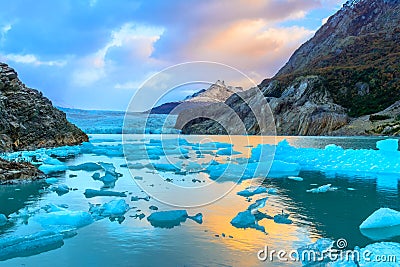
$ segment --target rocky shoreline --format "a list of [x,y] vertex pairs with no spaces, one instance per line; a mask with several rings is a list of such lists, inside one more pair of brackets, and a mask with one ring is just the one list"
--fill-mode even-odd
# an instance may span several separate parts
[[[88,136],[76,126],[68,121],[65,113],[52,106],[52,102],[37,90],[29,88],[19,80],[17,72],[6,64],[0,62],[0,152],[10,152],[63,146],[76,145],[88,141]],[[11,162],[0,158],[0,184],[7,184],[35,180],[44,177],[44,174],[37,169],[34,165],[26,162]]]
[[43,178],[46,176],[34,166],[30,163],[26,162],[18,162],[8,161],[0,158],[0,185],[9,184],[15,184],[23,182],[32,181]]

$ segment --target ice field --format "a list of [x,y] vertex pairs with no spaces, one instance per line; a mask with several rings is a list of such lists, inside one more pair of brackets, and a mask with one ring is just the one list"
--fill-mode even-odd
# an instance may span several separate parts
[[[90,134],[90,141],[79,146],[21,152],[1,155],[6,159],[31,162],[48,175],[43,181],[0,186],[0,201],[7,204],[0,207],[0,266],[55,266],[110,264],[122,266],[160,266],[205,265],[262,266],[266,264],[257,258],[257,252],[266,245],[276,249],[303,249],[308,246],[318,251],[320,244],[327,247],[342,237],[348,241],[348,248],[371,249],[375,253],[391,251],[399,254],[400,228],[400,200],[399,196],[400,156],[397,139],[369,138],[270,138],[238,136],[228,136],[130,135],[123,137],[118,134]],[[354,262],[330,262],[331,266],[356,266]],[[307,263],[296,261],[287,265],[300,266]],[[281,266],[278,261],[267,264]],[[363,262],[364,266],[373,266]]]

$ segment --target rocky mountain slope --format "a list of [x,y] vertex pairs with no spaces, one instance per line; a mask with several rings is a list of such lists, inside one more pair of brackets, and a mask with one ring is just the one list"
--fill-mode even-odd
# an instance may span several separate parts
[[175,102],[171,102],[165,103],[152,109],[150,112],[154,114],[178,114],[185,110],[196,108],[203,108],[211,104],[216,103],[223,102],[227,100],[232,94],[242,92],[244,88],[229,86],[225,85],[224,81],[218,81],[214,84],[213,84],[207,89],[203,89],[197,92],[190,96],[186,97],[183,101]]
[[18,78],[17,72],[6,64],[0,62],[0,152],[34,149],[44,147],[53,147],[67,145],[76,145],[88,140],[87,135],[74,125],[67,121],[65,113],[53,107],[51,101],[45,97],[37,90],[26,87]]
[[[264,80],[258,87],[269,103],[276,124],[277,134],[284,135],[387,134],[398,134],[397,126],[400,120],[396,102],[400,100],[400,0],[350,0],[316,32],[315,36],[305,43],[293,54],[288,62],[273,78]],[[186,133],[206,133],[211,134],[221,132],[220,125],[229,119],[224,113],[212,121],[207,120],[207,111],[198,109],[191,111],[192,116],[200,118],[178,126]],[[246,118],[242,113],[240,97],[233,96],[225,102],[241,117]],[[261,128],[252,124],[255,120],[247,120],[246,127],[248,133],[252,133],[251,129]],[[213,107],[222,111],[223,107]],[[177,121],[185,121],[183,117]],[[255,96],[248,96],[249,100]],[[384,112],[384,117],[379,113]],[[255,134],[262,132],[258,130]],[[218,111],[211,111],[218,114]]]

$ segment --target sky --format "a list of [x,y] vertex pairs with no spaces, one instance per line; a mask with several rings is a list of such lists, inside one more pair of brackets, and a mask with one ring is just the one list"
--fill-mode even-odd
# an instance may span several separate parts
[[[186,62],[197,61],[210,61],[228,65],[239,70],[249,77],[257,84],[265,78],[271,77],[286,63],[290,56],[300,45],[313,36],[316,30],[344,4],[345,0],[139,0],[135,1],[121,0],[15,0],[3,2],[0,12],[0,61],[8,64],[17,71],[21,80],[28,86],[42,91],[55,105],[72,108],[111,110],[125,110],[136,91],[146,80],[165,68]],[[188,94],[188,90],[178,90],[173,95],[177,100]]]

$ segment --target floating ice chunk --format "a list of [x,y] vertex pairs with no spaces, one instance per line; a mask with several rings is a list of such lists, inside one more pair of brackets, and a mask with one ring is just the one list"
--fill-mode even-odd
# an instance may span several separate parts
[[31,218],[40,224],[44,227],[53,226],[57,225],[58,226],[68,226],[72,228],[80,228],[87,225],[93,223],[93,219],[91,215],[87,212],[83,211],[70,211],[64,208],[64,210],[47,213],[43,214],[39,214]]
[[43,252],[48,251],[59,248],[64,245],[63,239],[63,235],[59,233],[55,233],[51,231],[45,230],[31,235],[23,236],[14,236],[2,238],[0,240],[0,261],[1,261],[17,257],[25,257],[35,255]]
[[296,181],[303,181],[304,179],[302,177],[294,176],[288,176],[288,179]]
[[241,154],[241,152],[236,151],[231,148],[223,148],[225,149],[218,150],[216,154],[219,155],[225,155],[229,156],[234,155]]
[[258,209],[265,207],[267,199],[269,198],[266,197],[261,199],[254,201],[256,202],[252,204],[248,207],[247,211],[248,210],[253,214],[258,211]]
[[131,164],[133,163],[128,163],[127,166],[129,169],[142,169],[146,167],[141,163],[135,163]]
[[314,193],[324,193],[330,191],[334,191],[338,189],[336,187],[332,187],[332,185],[330,184],[326,184],[328,185],[323,185],[319,187],[308,190],[307,191],[307,192]]
[[54,184],[58,182],[59,180],[56,178],[49,178],[45,179],[45,182],[48,184]]
[[274,188],[268,188],[267,191],[268,194],[275,195],[278,193],[278,189]]
[[150,223],[152,226],[162,228],[174,228],[172,227],[178,226],[183,222],[185,222],[187,218],[189,218],[199,223],[202,223],[202,216],[201,214],[197,214],[194,216],[190,216],[188,215],[186,210],[173,210],[169,211],[154,212],[149,217],[148,215],[147,219]]
[[244,229],[248,228],[252,228],[265,232],[265,228],[262,226],[258,224],[258,222],[255,217],[250,210],[245,210],[247,211],[240,212],[230,221],[231,225],[237,228],[244,228]]
[[289,214],[283,213],[279,214],[278,214],[273,217],[274,222],[280,224],[291,224],[294,222],[288,218],[289,216]]
[[347,188],[347,190],[351,191],[355,191],[357,189],[353,188],[349,188],[351,187]]
[[269,171],[268,176],[273,177],[280,177],[285,176],[288,174],[298,175],[301,169],[301,166],[297,163],[290,163],[279,160],[274,160],[271,165],[271,167]]
[[192,172],[198,172],[202,170],[203,170],[203,166],[201,164],[194,162],[189,162],[189,164],[187,164],[186,169],[187,171]]
[[50,188],[51,190],[56,192],[59,196],[63,195],[69,192],[70,189],[69,188],[66,184],[60,184],[56,186],[53,186]]
[[200,213],[195,214],[197,215],[192,216],[188,216],[189,219],[191,219],[196,222],[200,224],[204,223],[203,222],[203,215]]
[[84,193],[84,194],[86,198],[92,198],[98,196],[111,196],[122,197],[126,197],[126,194],[123,192],[119,192],[104,190],[98,190],[90,189],[86,189]]
[[56,165],[42,164],[44,165],[40,165],[38,169],[44,173],[47,174],[62,172],[66,171],[67,170],[67,166],[63,165]]
[[103,182],[104,186],[104,188],[113,188],[115,185],[116,180],[117,182],[117,177],[110,174],[111,173],[106,173],[105,175],[99,178],[99,180]]
[[[400,262],[400,243],[392,242],[381,242],[379,243],[375,243],[368,245],[364,248],[360,249],[360,253],[361,257],[358,266],[366,267],[383,266],[389,266],[398,267]],[[376,259],[380,259],[382,261],[377,263]]]
[[303,265],[311,264],[317,262],[322,264],[330,261],[329,257],[329,253],[326,253],[327,250],[332,248],[334,244],[334,241],[328,238],[320,238],[314,243],[298,248],[297,251],[299,256],[298,260],[302,260]]
[[360,228],[362,234],[375,240],[382,240],[392,238],[390,237],[400,236],[400,212],[389,208],[380,208],[371,214],[367,219],[363,221],[359,228]]
[[112,200],[102,205],[93,205],[91,204],[89,211],[96,219],[98,219],[106,217],[116,217],[123,216],[130,208],[128,204],[126,203],[124,199],[120,199],[118,200]]
[[136,196],[132,196],[131,199],[131,201],[137,201],[143,199],[141,200],[149,201],[150,200],[150,196],[140,197]]
[[6,216],[4,214],[0,214],[0,227],[6,224],[7,224],[8,220]]
[[65,211],[66,209],[67,208],[60,205],[56,205],[51,203],[50,203],[46,205],[41,208],[47,212],[50,212]]
[[98,172],[94,172],[96,173],[93,173],[92,178],[95,180],[99,180],[101,176],[102,175]]
[[382,140],[377,142],[376,145],[377,149],[384,152],[397,152],[398,150],[398,140],[396,139],[385,139],[387,140]]
[[75,171],[83,170],[84,171],[97,171],[102,169],[102,168],[99,164],[92,162],[87,162],[85,163],[73,166],[69,166],[69,169]]
[[237,196],[238,195],[245,197],[249,197],[258,194],[265,193],[267,192],[267,188],[260,186],[250,186],[252,187],[247,187],[247,188],[241,191],[237,192]]
[[159,163],[153,163],[152,166],[155,169],[159,171],[166,172],[175,172],[180,171],[180,168],[173,164]]
[[56,158],[48,157],[44,159],[43,162],[44,164],[53,165],[63,165],[63,163],[57,159]]
[[153,205],[152,205],[148,208],[151,210],[158,210],[158,207],[157,207]]

